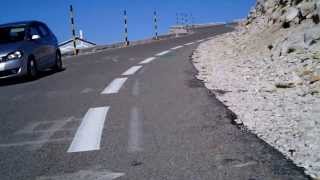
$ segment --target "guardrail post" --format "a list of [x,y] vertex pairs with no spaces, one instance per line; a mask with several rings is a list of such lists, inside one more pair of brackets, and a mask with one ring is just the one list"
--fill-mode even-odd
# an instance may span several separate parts
[[74,6],[70,5],[70,15],[71,27],[72,35],[73,47],[74,55],[77,55],[76,38],[75,27],[74,16],[73,7]]
[[157,17],[157,13],[158,12],[154,11],[154,24],[155,38],[154,36],[155,40],[158,40],[158,30]]
[[180,14],[176,13],[176,25],[179,25],[179,15]]
[[187,13],[183,14],[185,15],[185,23],[188,28],[189,23],[188,20],[188,14]]
[[184,18],[184,14],[182,13],[180,13],[181,19],[181,25],[183,26],[185,21]]
[[195,22],[194,23],[194,18],[193,13],[190,13],[190,19],[192,28],[193,27]]
[[125,30],[125,45],[128,46],[129,46],[130,43],[128,39],[128,25],[127,16],[127,12],[128,11],[124,10],[124,16]]

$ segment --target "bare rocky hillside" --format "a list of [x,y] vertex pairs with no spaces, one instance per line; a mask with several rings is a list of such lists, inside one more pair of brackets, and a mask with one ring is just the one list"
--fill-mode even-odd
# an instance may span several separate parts
[[216,96],[238,115],[237,122],[244,126],[291,159],[299,166],[304,167],[307,173],[315,178],[320,178],[320,26],[319,22],[320,10],[320,0],[258,0],[256,5],[250,12],[246,20],[241,23],[234,32],[219,36],[200,45],[193,56],[195,65],[199,71],[198,78],[203,80],[208,88],[215,92]]

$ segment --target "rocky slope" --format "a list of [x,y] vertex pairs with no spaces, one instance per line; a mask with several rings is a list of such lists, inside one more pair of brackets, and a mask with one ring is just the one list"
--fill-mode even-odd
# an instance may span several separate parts
[[237,122],[245,126],[264,140],[279,150],[298,165],[305,168],[307,173],[314,177],[320,177],[320,26],[319,22],[320,10],[320,0],[258,0],[256,6],[251,11],[246,21],[242,22],[237,29],[237,31],[220,36],[200,45],[194,54],[194,62],[199,71],[198,78],[204,80],[208,88],[213,90],[219,99],[238,115]]

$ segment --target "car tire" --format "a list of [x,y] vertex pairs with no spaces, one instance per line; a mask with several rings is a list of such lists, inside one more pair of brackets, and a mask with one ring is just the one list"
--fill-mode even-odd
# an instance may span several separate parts
[[28,79],[33,80],[37,78],[38,76],[38,71],[36,63],[34,59],[32,58],[28,60],[27,70],[28,72],[27,77],[28,75]]
[[60,71],[62,71],[63,67],[62,58],[61,60],[61,55],[58,51],[56,54],[54,69],[59,72]]

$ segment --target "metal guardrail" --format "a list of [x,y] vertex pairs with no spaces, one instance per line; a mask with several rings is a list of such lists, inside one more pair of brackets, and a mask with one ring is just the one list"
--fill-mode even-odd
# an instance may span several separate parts
[[[187,36],[193,34],[195,29],[203,29],[212,27],[217,26],[221,26],[224,24],[212,24],[210,25],[190,26],[186,26],[182,27],[188,29],[187,33],[179,34],[179,36],[176,35],[178,34],[171,34],[159,35],[157,41],[154,37],[152,38],[142,40],[132,41],[130,42],[130,46],[126,46],[128,45],[124,42],[122,42],[106,45],[97,45],[93,47],[81,49],[78,49],[78,55],[85,54],[87,54],[99,52],[111,49],[121,48],[134,46],[144,44],[146,44],[158,41],[174,38],[182,37]],[[61,54],[65,57],[68,56],[72,56],[74,55],[73,52],[68,52]],[[237,25],[237,23],[231,23],[230,26],[234,26],[233,27]]]

